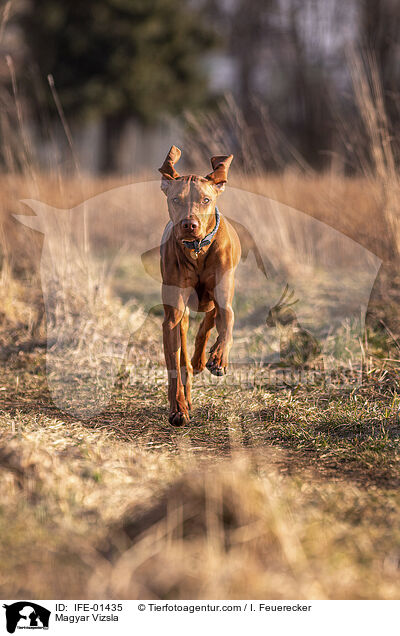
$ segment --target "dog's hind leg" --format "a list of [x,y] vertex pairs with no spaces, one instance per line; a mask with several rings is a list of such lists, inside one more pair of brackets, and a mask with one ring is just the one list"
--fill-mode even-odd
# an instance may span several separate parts
[[206,346],[211,331],[215,324],[216,309],[214,308],[206,313],[199,327],[195,342],[195,348],[192,360],[193,374],[197,374],[203,371],[206,365]]
[[193,372],[192,367],[187,348],[187,335],[189,324],[189,309],[186,308],[180,323],[181,344],[180,361],[182,382],[184,386],[185,396],[189,411],[192,405],[191,398],[191,387]]

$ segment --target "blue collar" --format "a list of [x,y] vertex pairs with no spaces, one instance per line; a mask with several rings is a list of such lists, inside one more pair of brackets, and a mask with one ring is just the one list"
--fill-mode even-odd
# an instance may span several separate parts
[[181,240],[185,247],[195,252],[195,259],[198,255],[201,252],[202,248],[210,244],[215,236],[218,230],[220,223],[220,215],[219,211],[217,207],[215,207],[215,213],[216,221],[214,229],[208,234],[200,241],[196,240],[191,241]]

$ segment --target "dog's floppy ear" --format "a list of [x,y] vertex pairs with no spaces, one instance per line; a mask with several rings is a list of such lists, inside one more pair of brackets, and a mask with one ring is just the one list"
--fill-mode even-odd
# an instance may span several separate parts
[[170,149],[165,159],[163,164],[159,170],[162,175],[162,182],[161,187],[164,192],[166,192],[168,181],[174,180],[180,176],[178,172],[175,169],[174,164],[179,161],[181,154],[180,149],[173,145]]
[[207,179],[212,181],[220,190],[224,190],[224,186],[227,181],[228,171],[230,166],[233,159],[233,155],[232,154],[228,156],[213,156],[211,159],[211,163],[213,168],[213,172],[209,173],[206,177]]

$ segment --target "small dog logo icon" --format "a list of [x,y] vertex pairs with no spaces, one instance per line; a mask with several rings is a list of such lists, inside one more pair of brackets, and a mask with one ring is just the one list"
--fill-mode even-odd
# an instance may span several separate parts
[[16,628],[21,629],[48,629],[49,619],[51,612],[47,609],[37,604],[30,601],[21,601],[8,605],[4,604],[3,606],[6,610],[6,627],[8,632],[12,634],[15,632]]

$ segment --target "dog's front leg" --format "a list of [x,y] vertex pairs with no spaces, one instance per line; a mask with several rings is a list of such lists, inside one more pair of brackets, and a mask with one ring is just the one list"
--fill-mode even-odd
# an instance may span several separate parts
[[210,350],[210,356],[206,366],[211,373],[217,376],[221,376],[226,373],[228,364],[229,354],[233,340],[234,313],[232,306],[234,291],[234,271],[232,267],[222,276],[220,281],[214,291],[214,301],[216,309],[216,318],[215,318],[218,335],[216,342]]
[[164,310],[163,335],[164,352],[168,374],[168,396],[170,408],[169,421],[172,425],[179,426],[184,425],[189,419],[189,414],[186,401],[184,387],[181,376],[180,362],[181,346],[180,323],[183,316],[183,312],[167,306]]
[[[180,364],[181,352],[181,326],[180,324],[185,312],[185,303],[184,299],[180,293],[172,294],[173,289],[168,286],[163,286],[164,315],[163,328],[163,336],[164,352],[168,375],[168,397],[170,408],[169,417],[169,421],[172,425],[177,426],[183,425],[189,421],[189,416],[188,405],[185,396],[184,385],[182,381]],[[167,301],[172,304],[166,304]],[[174,298],[170,298],[173,294]]]

